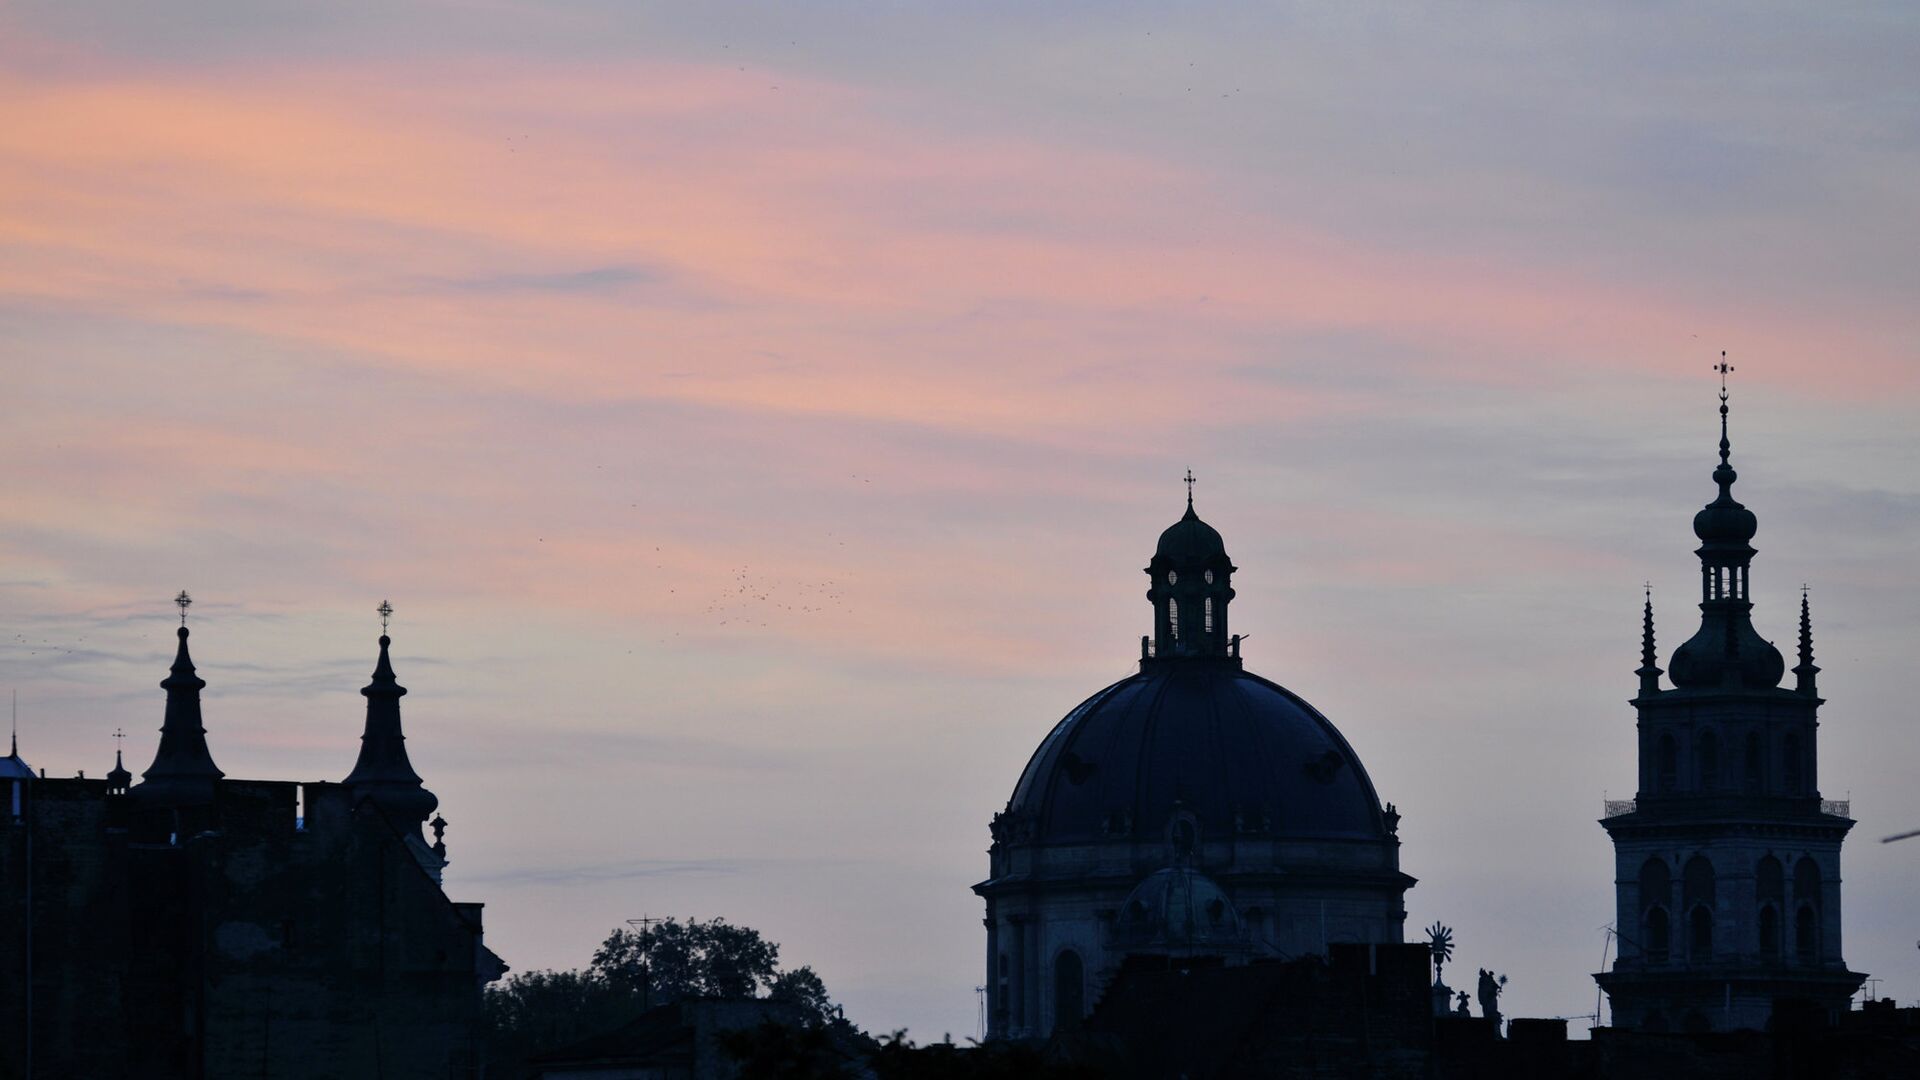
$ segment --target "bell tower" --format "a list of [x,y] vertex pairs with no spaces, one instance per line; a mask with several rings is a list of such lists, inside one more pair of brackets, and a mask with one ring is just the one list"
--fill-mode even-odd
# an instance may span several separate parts
[[1764,1030],[1777,1001],[1791,999],[1842,1012],[1865,977],[1848,969],[1841,955],[1840,848],[1853,823],[1846,803],[1821,799],[1817,771],[1817,696],[1809,603],[1803,590],[1795,686],[1784,688],[1785,659],[1753,626],[1750,575],[1758,518],[1734,498],[1728,427],[1728,363],[1721,359],[1719,463],[1711,475],[1719,493],[1693,519],[1701,568],[1700,626],[1670,659],[1666,688],[1656,661],[1651,592],[1645,603],[1638,695],[1638,793],[1634,800],[1608,802],[1602,824],[1615,846],[1618,955],[1612,970],[1595,976],[1610,997],[1614,1027],[1651,1031]]

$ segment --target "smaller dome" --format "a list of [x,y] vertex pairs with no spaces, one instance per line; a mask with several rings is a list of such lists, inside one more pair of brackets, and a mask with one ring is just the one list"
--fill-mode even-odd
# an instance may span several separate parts
[[16,751],[5,757],[0,757],[0,779],[23,779],[27,780],[38,779],[31,766],[19,757]]
[[1705,545],[1746,545],[1757,533],[1757,519],[1755,514],[1733,498],[1730,489],[1737,475],[1730,466],[1723,465],[1715,470],[1714,479],[1721,485],[1720,496],[1697,512],[1692,524],[1695,534]]
[[114,767],[107,773],[105,778],[110,789],[116,791],[124,791],[132,785],[132,774],[124,768],[123,760],[120,753],[116,751],[116,762]]
[[1223,538],[1219,532],[1199,518],[1190,503],[1184,516],[1159,536],[1155,559],[1165,559],[1180,563],[1194,563],[1226,558]]
[[1244,951],[1248,945],[1244,926],[1227,893],[1208,876],[1187,866],[1166,867],[1147,876],[1130,892],[1118,915],[1114,931],[1115,944],[1129,952],[1215,955]]

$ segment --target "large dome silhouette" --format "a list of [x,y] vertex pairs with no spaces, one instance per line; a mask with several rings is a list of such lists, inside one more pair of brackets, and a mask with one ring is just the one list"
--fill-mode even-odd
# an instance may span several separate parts
[[1285,837],[1378,838],[1388,833],[1372,783],[1348,743],[1323,715],[1291,692],[1224,659],[1157,665],[1103,689],[1069,713],[1040,744],[1015,787],[1009,810],[1032,824],[1031,840],[1042,843],[1098,840],[1141,829],[1157,832],[1179,808],[1191,814],[1205,839],[1252,832]]

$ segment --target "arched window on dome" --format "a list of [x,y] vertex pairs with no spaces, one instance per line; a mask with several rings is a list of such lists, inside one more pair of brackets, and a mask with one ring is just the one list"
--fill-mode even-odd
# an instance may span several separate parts
[[1677,786],[1677,746],[1671,734],[1663,734],[1658,741],[1656,753],[1656,791],[1663,794],[1672,793]]
[[1706,962],[1713,957],[1713,916],[1711,910],[1705,905],[1696,905],[1689,914],[1689,960],[1696,963]]
[[1761,955],[1771,960],[1777,960],[1781,950],[1779,911],[1785,907],[1784,869],[1778,859],[1770,855],[1762,858],[1756,866],[1755,881],[1755,896],[1759,909],[1757,923],[1759,938],[1758,944]]
[[1212,596],[1204,599],[1204,632],[1210,635],[1214,632],[1214,602]]
[[1767,961],[1777,961],[1780,954],[1779,927],[1779,916],[1775,906],[1768,904],[1760,908],[1757,921],[1761,956]]
[[1800,964],[1810,966],[1818,964],[1819,954],[1817,917],[1812,905],[1801,905],[1796,914],[1795,938],[1796,958]]
[[1715,876],[1712,864],[1703,856],[1697,855],[1687,861],[1683,874],[1683,909],[1687,914],[1688,936],[1688,960],[1697,963],[1710,960],[1713,954],[1713,932],[1715,897]]
[[1639,877],[1639,901],[1642,913],[1643,947],[1650,962],[1663,963],[1669,959],[1671,938],[1668,908],[1672,901],[1670,872],[1664,860],[1652,857],[1643,864]]
[[1647,912],[1643,921],[1643,932],[1645,939],[1645,948],[1648,961],[1652,963],[1666,963],[1670,958],[1671,929],[1669,916],[1664,908],[1654,907]]
[[1176,642],[1180,639],[1179,605],[1177,599],[1169,598],[1168,603],[1168,626],[1171,639]]
[[1718,787],[1719,767],[1719,749],[1717,735],[1710,729],[1700,735],[1696,744],[1696,789],[1706,793],[1714,790]]
[[1803,856],[1795,865],[1794,878],[1794,901],[1796,905],[1795,942],[1796,957],[1799,963],[1809,965],[1818,963],[1820,958],[1819,915],[1822,898],[1822,876],[1818,864],[1810,857]]
[[1071,949],[1065,949],[1056,956],[1054,967],[1054,1021],[1057,1030],[1070,1030],[1078,1027],[1085,1014],[1084,965],[1078,953]]

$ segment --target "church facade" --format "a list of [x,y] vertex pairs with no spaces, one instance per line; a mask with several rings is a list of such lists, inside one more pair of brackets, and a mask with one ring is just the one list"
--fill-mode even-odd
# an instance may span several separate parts
[[1701,570],[1700,627],[1672,656],[1664,687],[1656,659],[1651,598],[1645,607],[1639,692],[1632,702],[1638,713],[1638,791],[1635,800],[1609,804],[1602,822],[1615,847],[1617,958],[1611,970],[1595,976],[1610,999],[1615,1028],[1655,1031],[1765,1030],[1777,1001],[1809,1002],[1837,1018],[1864,980],[1842,960],[1840,850],[1852,823],[1846,804],[1823,800],[1818,781],[1818,694],[1809,607],[1803,592],[1794,685],[1784,687],[1785,659],[1753,626],[1750,576],[1757,517],[1734,498],[1724,381],[1716,497],[1693,518]]
[[105,778],[49,779],[22,768],[8,772],[12,811],[0,824],[0,1061],[0,1075],[12,1077],[202,1077],[479,1076],[482,991],[505,967],[483,944],[481,904],[452,902],[441,889],[445,823],[435,816],[436,842],[428,845],[421,828],[438,803],[408,763],[400,727],[398,686],[382,635],[358,763],[342,783],[302,783],[228,779],[212,761],[201,716],[201,688],[183,624],[167,689],[166,714],[154,760],[137,785],[119,760]]
[[1324,954],[1335,943],[1400,943],[1405,919],[1404,894],[1415,882],[1399,870],[1398,813],[1380,802],[1359,758],[1334,725],[1295,693],[1245,670],[1230,622],[1234,567],[1219,533],[1196,515],[1190,493],[1186,514],[1163,533],[1147,569],[1154,633],[1142,639],[1139,672],[1098,692],[1070,712],[1041,742],[991,827],[990,876],[973,888],[985,901],[989,1037],[1039,1039],[1079,1023],[1124,966],[1244,963]]

